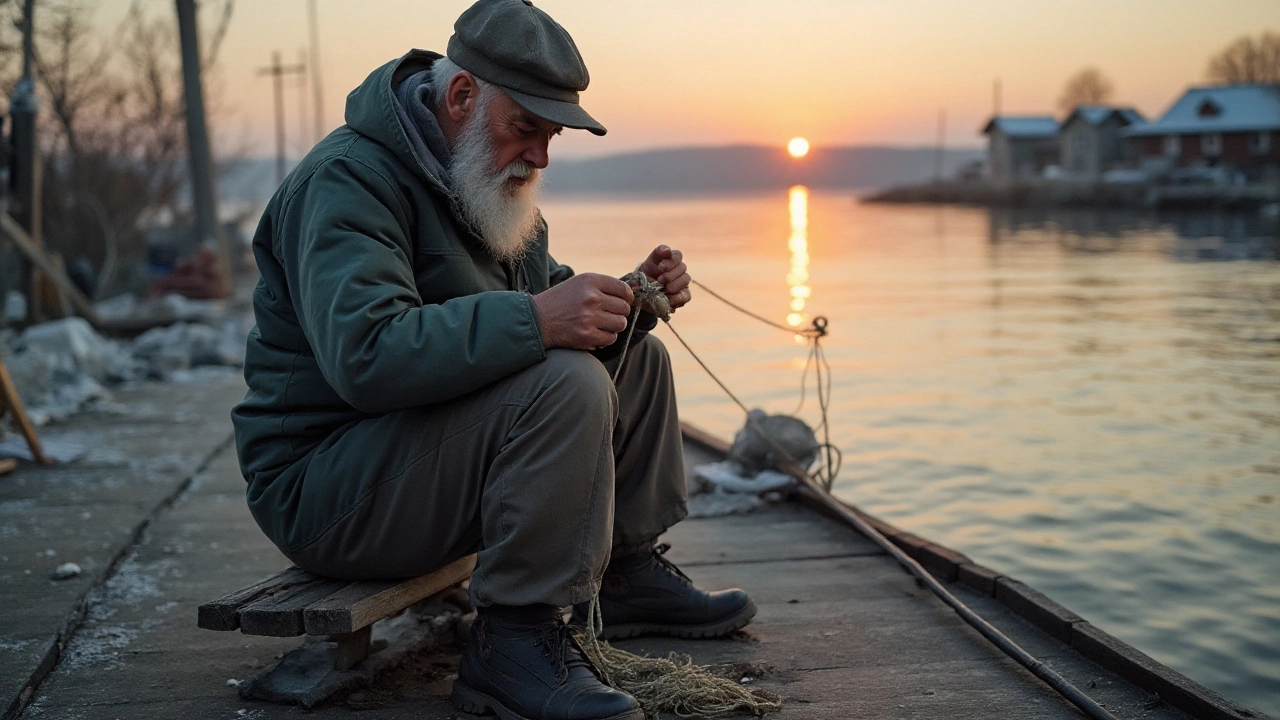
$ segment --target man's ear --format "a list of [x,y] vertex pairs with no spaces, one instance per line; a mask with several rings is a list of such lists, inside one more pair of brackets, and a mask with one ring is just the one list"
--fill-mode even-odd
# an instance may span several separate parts
[[462,124],[475,107],[478,93],[478,88],[475,78],[468,72],[464,71],[454,76],[451,80],[446,92],[446,110],[451,122]]

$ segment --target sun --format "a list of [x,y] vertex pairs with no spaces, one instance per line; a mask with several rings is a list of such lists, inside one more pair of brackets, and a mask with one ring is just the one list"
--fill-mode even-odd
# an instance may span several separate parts
[[788,151],[792,157],[797,158],[805,156],[808,152],[810,148],[809,142],[804,137],[795,137],[789,141],[787,147]]

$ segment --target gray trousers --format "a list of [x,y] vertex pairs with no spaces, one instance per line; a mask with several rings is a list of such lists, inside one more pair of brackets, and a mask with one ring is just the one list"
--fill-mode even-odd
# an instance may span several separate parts
[[466,554],[479,552],[471,583],[471,598],[477,606],[543,603],[562,606],[587,600],[595,593],[611,552],[618,554],[641,548],[688,513],[682,447],[669,358],[660,341],[650,335],[629,349],[615,388],[611,376],[617,360],[604,364],[586,352],[552,349],[544,361],[465,396],[439,405],[396,412],[358,422],[313,452],[299,484],[302,512],[332,515],[323,532],[299,548],[281,548],[299,566],[320,574],[353,579],[403,577],[426,573]]

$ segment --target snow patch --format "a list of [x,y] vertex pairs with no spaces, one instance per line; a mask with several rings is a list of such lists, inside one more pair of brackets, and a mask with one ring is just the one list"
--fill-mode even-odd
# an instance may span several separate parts
[[[101,337],[83,318],[73,317],[34,325],[19,333],[7,332],[0,336],[0,354],[16,384],[31,421],[39,426],[91,408],[117,413],[127,411],[113,404],[110,388],[130,381],[155,380],[189,383],[220,377],[241,366],[251,319],[246,315],[196,322],[181,322],[149,330],[130,342]],[[224,369],[209,371],[210,366]]]

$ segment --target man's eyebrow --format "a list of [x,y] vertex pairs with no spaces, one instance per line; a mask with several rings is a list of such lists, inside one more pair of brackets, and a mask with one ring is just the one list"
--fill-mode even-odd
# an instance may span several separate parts
[[557,132],[563,129],[563,126],[551,123],[544,119],[530,113],[526,111],[522,111],[518,117],[518,120],[536,128],[546,126],[551,126],[553,132]]

